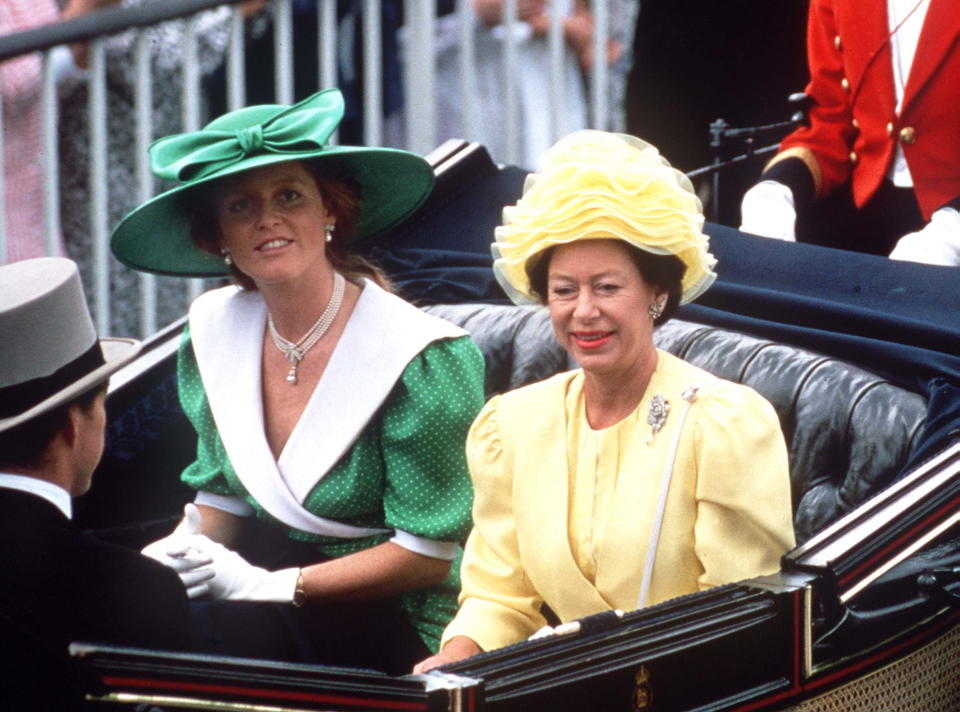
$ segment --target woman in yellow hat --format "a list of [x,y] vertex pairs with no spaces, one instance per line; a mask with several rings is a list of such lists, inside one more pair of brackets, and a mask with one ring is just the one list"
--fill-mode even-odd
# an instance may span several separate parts
[[369,239],[414,212],[432,188],[433,171],[421,157],[399,150],[329,145],[329,139],[344,114],[340,92],[328,89],[291,106],[255,106],[228,113],[196,132],[165,137],[150,147],[153,172],[179,185],[139,207],[118,225],[111,240],[114,254],[127,265],[154,273],[193,276],[233,275],[236,285],[204,293],[192,306],[178,361],[180,400],[199,437],[197,456],[181,478],[198,492],[173,535],[147,546],[144,552],[178,571],[191,597],[202,602],[205,646],[223,653],[340,664],[400,672],[437,647],[439,635],[456,609],[460,544],[469,529],[471,491],[462,447],[468,426],[482,405],[483,359],[462,330],[427,315],[388,292],[378,271],[349,252],[351,243]]
[[515,302],[541,302],[549,308],[556,337],[581,368],[491,399],[474,423],[467,442],[468,460],[475,489],[474,524],[464,555],[459,613],[444,632],[442,652],[416,666],[421,671],[525,639],[546,625],[545,605],[564,622],[610,609],[631,610],[710,587],[778,570],[780,556],[794,544],[787,452],[773,407],[750,388],[722,380],[654,347],[653,331],[683,304],[699,296],[715,280],[699,201],[686,178],[667,164],[654,147],[630,136],[584,130],[562,139],[545,154],[539,171],[529,176],[521,200],[504,210],[504,224],[495,231],[494,271]]

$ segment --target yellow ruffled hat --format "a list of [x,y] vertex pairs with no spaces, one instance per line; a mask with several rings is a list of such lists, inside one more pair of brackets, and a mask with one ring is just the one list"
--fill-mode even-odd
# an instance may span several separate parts
[[694,300],[713,283],[715,259],[708,250],[708,238],[702,231],[704,220],[701,203],[687,178],[667,162],[652,145],[629,135],[584,129],[567,135],[544,153],[537,171],[528,175],[520,201],[503,209],[503,224],[495,229],[492,248],[495,276],[513,302],[519,304],[536,302],[526,271],[527,262],[550,247],[586,239],[619,239],[652,254],[677,256],[687,267],[682,281],[681,304]]

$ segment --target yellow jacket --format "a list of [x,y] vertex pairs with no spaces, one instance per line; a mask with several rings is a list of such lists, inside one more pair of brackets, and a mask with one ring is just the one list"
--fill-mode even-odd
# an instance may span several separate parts
[[[474,525],[464,554],[459,612],[443,634],[444,641],[465,634],[487,651],[523,640],[546,623],[539,610],[544,602],[564,621],[615,608],[636,609],[663,482],[670,479],[646,604],[778,570],[780,556],[794,545],[787,453],[777,417],[770,404],[750,388],[720,379],[660,350],[657,368],[638,408],[622,422],[603,431],[591,431],[583,413],[583,372],[568,372],[490,400],[474,423],[468,438],[467,453],[475,492]],[[668,401],[669,411],[660,431],[654,433],[647,419],[652,400],[658,394]],[[698,390],[689,405],[682,395],[692,387]]]

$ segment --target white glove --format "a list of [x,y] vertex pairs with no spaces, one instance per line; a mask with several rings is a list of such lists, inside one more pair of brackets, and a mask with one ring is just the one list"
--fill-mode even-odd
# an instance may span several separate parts
[[575,620],[564,623],[560,623],[557,627],[552,627],[548,625],[543,627],[537,631],[528,638],[529,641],[536,640],[555,635],[564,635],[581,631],[581,625],[579,621]]
[[210,561],[197,571],[208,575],[202,581],[187,592],[192,599],[206,594],[213,599],[257,601],[292,603],[300,570],[296,567],[273,572],[252,565],[237,553],[201,534],[189,536],[189,548]]
[[784,184],[771,180],[763,180],[745,192],[741,205],[741,224],[739,229],[746,233],[788,241],[795,241],[796,210],[792,191]]
[[171,534],[144,547],[141,553],[174,570],[179,576],[189,596],[193,598],[200,594],[194,591],[205,590],[205,582],[214,576],[213,572],[208,567],[213,560],[207,555],[190,547],[191,536],[199,536],[201,525],[201,515],[195,504],[189,503],[184,506],[184,517]]
[[541,639],[549,636],[554,635],[555,631],[554,627],[546,625],[528,637],[527,641],[532,641]]
[[909,233],[900,238],[889,256],[891,259],[946,266],[960,266],[960,212],[952,208],[941,208],[934,212],[929,223],[919,231]]

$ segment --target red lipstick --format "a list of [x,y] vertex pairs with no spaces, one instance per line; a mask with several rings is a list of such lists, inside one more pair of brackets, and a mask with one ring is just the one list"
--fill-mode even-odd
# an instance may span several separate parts
[[591,350],[598,349],[607,344],[612,338],[614,332],[600,331],[571,332],[571,336],[578,347],[585,350]]

